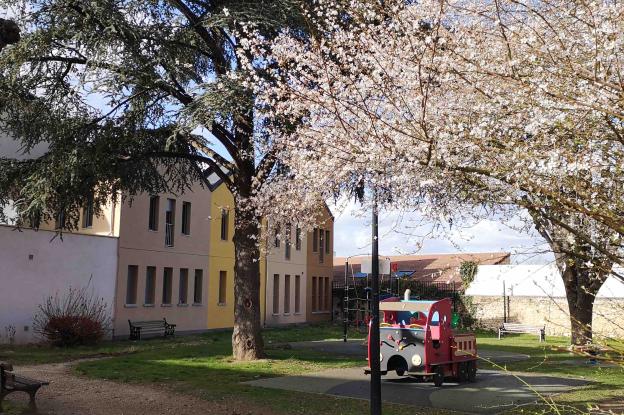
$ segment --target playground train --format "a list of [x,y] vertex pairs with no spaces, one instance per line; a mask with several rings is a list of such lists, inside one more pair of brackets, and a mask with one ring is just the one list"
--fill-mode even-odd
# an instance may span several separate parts
[[[388,298],[380,302],[380,313],[384,313],[380,323],[380,358],[382,376],[394,370],[398,375],[421,378],[427,381],[433,381],[436,386],[441,386],[446,378],[453,378],[460,382],[475,380],[477,369],[477,347],[475,335],[471,333],[455,333],[451,327],[452,303],[450,299],[435,301],[419,301],[409,300],[409,289],[403,300],[397,297]],[[369,340],[368,359],[370,363],[370,342]],[[370,373],[370,364],[365,373]]]

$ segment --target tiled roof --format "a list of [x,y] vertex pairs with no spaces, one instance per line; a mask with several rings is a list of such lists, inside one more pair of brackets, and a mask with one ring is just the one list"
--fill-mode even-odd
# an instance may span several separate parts
[[[459,270],[462,263],[466,261],[473,261],[480,265],[510,264],[510,253],[506,252],[486,252],[484,253],[461,253],[439,254],[410,255],[398,256],[381,256],[384,258],[390,258],[392,263],[398,263],[398,271],[413,271],[409,278],[425,281],[430,281],[452,283],[450,282],[461,283],[461,278]],[[334,257],[334,278],[339,280],[344,278],[346,257]],[[360,272],[363,257],[353,257],[349,259],[349,276],[354,272]]]

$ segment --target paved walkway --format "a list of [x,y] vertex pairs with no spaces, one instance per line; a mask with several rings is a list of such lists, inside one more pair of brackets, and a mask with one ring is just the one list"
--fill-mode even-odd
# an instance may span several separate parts
[[[386,376],[382,384],[382,399],[386,401],[417,406],[425,406],[482,414],[494,414],[521,405],[539,400],[539,394],[546,395],[564,392],[574,387],[586,384],[583,380],[561,378],[531,374],[513,375],[498,371],[480,370],[476,382],[460,384],[446,382],[442,388],[437,388],[432,384],[409,378],[400,378],[393,374]],[[369,398],[369,377],[363,374],[362,368],[351,368],[326,371],[308,375],[266,379],[250,382],[250,384],[263,387],[310,392],[365,399]],[[361,356],[365,366],[366,345],[363,340],[348,340],[347,342],[337,339],[320,341],[291,343],[291,347],[298,349],[309,349],[328,354],[348,356]],[[501,364],[530,359],[528,355],[492,350],[479,350],[480,357]]]
[[[567,391],[571,388],[587,384],[582,380],[561,378],[539,375],[522,374],[519,378],[502,372],[481,370],[478,374],[476,383],[446,383],[439,389],[431,383],[425,383],[409,378],[400,378],[390,375],[384,378],[382,385],[382,399],[387,402],[447,409],[479,414],[494,414],[524,404],[530,403],[539,399],[537,393],[545,395]],[[369,399],[369,377],[363,374],[362,368],[329,370],[304,376],[293,376],[258,380],[247,383],[254,386],[326,394],[354,398]],[[524,385],[523,380],[531,386]]]

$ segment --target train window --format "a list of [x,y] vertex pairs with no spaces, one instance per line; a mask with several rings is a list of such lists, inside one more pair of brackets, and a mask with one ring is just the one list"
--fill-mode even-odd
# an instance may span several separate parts
[[437,311],[432,315],[431,319],[431,323],[429,323],[433,326],[438,326],[440,321],[439,313]]

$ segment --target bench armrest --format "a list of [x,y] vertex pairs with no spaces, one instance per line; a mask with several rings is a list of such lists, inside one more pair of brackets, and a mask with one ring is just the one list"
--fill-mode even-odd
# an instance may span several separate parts
[[2,370],[8,371],[12,371],[13,369],[13,365],[7,362],[0,362],[0,368],[2,368]]

